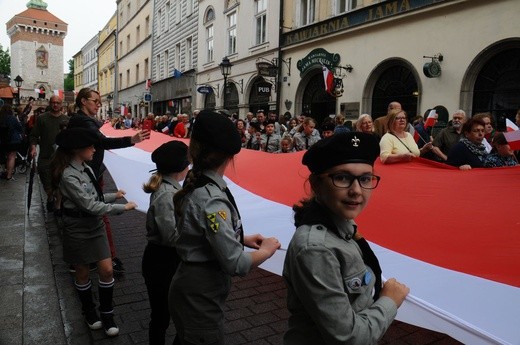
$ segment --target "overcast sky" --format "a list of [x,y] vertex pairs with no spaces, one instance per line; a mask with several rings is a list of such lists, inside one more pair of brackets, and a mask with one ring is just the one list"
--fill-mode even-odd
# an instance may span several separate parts
[[[48,5],[47,10],[63,21],[68,24],[68,32],[64,42],[64,72],[68,72],[68,67],[67,62],[74,55],[93,37],[104,27],[116,10],[116,0],[91,0],[87,1],[73,0],[44,0]],[[15,15],[22,12],[27,9],[26,5],[29,0],[0,0],[0,22],[1,26],[0,37],[0,43],[4,50],[10,47],[10,40],[7,34],[6,23]]]

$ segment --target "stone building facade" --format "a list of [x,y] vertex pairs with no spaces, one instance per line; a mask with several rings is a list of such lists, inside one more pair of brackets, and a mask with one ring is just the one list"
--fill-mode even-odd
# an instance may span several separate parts
[[115,42],[117,26],[117,12],[115,12],[103,29],[99,33],[99,39],[97,51],[98,57],[98,90],[100,93],[102,103],[101,114],[103,118],[110,117],[112,116],[114,107],[112,103],[114,94],[116,67],[116,46]]
[[135,118],[143,118],[148,112],[150,108],[148,103],[144,101],[144,94],[147,93],[146,82],[150,78],[151,74],[152,20],[152,11],[153,1],[149,0],[117,0],[117,38],[118,70],[116,87],[118,91],[114,97],[114,103],[117,109],[123,106],[130,111]]
[[[67,32],[67,24],[47,10],[47,5],[42,1],[32,0],[27,3],[27,9],[16,15],[6,23],[7,32],[11,41],[10,50],[11,54],[11,74],[15,76],[20,75],[24,81],[20,93],[21,97],[49,98],[55,90],[63,90],[63,42]],[[36,94],[35,89],[42,90]]]

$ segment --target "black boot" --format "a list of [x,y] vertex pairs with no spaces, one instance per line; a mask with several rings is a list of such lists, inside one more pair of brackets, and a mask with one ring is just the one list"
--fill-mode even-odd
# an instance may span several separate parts
[[114,280],[112,278],[112,281],[108,283],[99,281],[99,288],[100,314],[103,327],[107,336],[115,336],[119,334],[119,329],[115,323],[113,313],[112,299],[113,295]]
[[81,285],[75,282],[75,286],[79,296],[82,305],[82,309],[85,320],[91,330],[96,330],[101,328],[102,324],[97,314],[93,300],[92,296],[91,283],[90,279],[87,284]]

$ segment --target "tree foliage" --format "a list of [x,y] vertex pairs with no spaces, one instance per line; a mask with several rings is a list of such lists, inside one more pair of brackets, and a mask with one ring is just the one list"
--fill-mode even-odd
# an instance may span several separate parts
[[7,49],[5,51],[0,43],[0,74],[6,75],[7,76],[11,74],[10,57],[9,48],[5,48]]
[[67,62],[69,66],[69,72],[64,80],[64,90],[67,91],[73,91],[74,89],[74,61],[75,60],[71,59]]

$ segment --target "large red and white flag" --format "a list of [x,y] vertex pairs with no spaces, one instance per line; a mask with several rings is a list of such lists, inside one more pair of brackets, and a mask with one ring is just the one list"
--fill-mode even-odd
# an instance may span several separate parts
[[515,131],[519,130],[519,127],[509,119],[507,117],[506,119],[506,131],[508,132]]
[[323,75],[324,79],[325,88],[326,92],[331,93],[332,93],[333,87],[333,80],[334,78],[333,74],[326,66],[322,66]]
[[505,133],[504,132],[504,137],[505,137],[512,150],[520,150],[520,130],[516,130],[514,131],[509,131]]
[[427,118],[424,124],[424,128],[426,129],[434,126],[437,120],[438,116],[435,109],[431,109],[429,113]]

